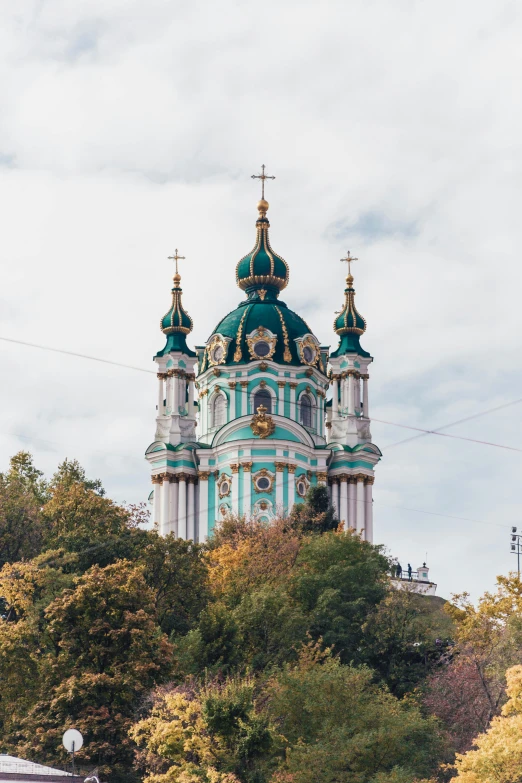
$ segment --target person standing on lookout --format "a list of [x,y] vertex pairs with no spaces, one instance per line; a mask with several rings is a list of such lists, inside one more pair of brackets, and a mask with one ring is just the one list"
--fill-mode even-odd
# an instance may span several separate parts
[[402,578],[402,568],[400,564],[401,563],[397,563],[396,570],[396,574],[397,578]]
[[408,581],[412,581],[412,569],[411,564],[408,563]]

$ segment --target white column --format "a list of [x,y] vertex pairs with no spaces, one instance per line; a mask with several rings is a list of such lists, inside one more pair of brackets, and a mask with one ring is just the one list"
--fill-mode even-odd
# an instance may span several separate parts
[[161,505],[161,478],[158,476],[153,476],[152,478],[154,495],[153,493],[153,524],[157,526],[159,533],[160,529]]
[[229,421],[235,420],[236,416],[236,382],[229,382],[230,393],[229,416]]
[[348,400],[347,402],[348,412],[349,416],[354,414],[354,378],[352,373],[350,372],[348,379]]
[[161,497],[160,525],[159,530],[160,534],[164,536],[168,534],[169,514],[169,502],[170,498],[169,483],[169,477],[167,473],[162,474]]
[[340,521],[344,523],[344,527],[346,530],[349,526],[348,521],[348,490],[347,475],[340,476],[340,514],[339,512]]
[[365,525],[365,540],[373,544],[373,503],[372,494],[374,478],[372,477],[367,477],[365,485],[365,516],[366,520]]
[[355,393],[355,412],[361,414],[361,400],[360,377],[354,377]]
[[278,405],[277,414],[284,417],[284,398],[286,382],[284,381],[278,381]]
[[232,478],[232,512],[237,515],[239,511],[239,464],[231,464]]
[[170,501],[169,504],[169,519],[168,532],[173,533],[177,537],[178,533],[177,524],[178,502],[178,482],[176,477],[176,480],[171,482],[169,486]]
[[178,414],[179,402],[179,378],[175,375],[172,379],[172,385],[173,389],[171,409],[173,414]]
[[295,499],[295,481],[294,479],[296,467],[295,465],[288,465],[288,473],[287,477],[288,489],[288,514],[292,511]]
[[208,511],[209,491],[209,484],[208,480],[210,472],[202,471],[198,473],[199,483],[199,542],[203,543],[207,540],[209,532],[208,525],[208,519],[209,515]]
[[338,416],[338,405],[339,385],[338,376],[333,376],[332,391],[332,419],[336,419]]
[[339,497],[339,482],[337,478],[333,478],[331,486],[331,502],[333,507],[335,511],[335,514],[338,519],[340,518]]
[[348,526],[353,529],[357,529],[356,520],[356,496],[355,477],[350,477],[348,488]]
[[364,484],[365,476],[362,474],[357,475],[356,502],[356,528],[358,533],[364,536],[365,518],[365,488]]
[[[179,399],[178,403],[184,411],[186,408],[186,375],[184,374],[180,376],[178,381],[179,387]],[[176,414],[179,411],[175,410]]]
[[194,541],[195,539],[195,529],[194,506],[194,485],[193,476],[188,476],[187,493],[187,539]]
[[166,382],[165,387],[165,413],[167,414],[169,410],[172,411],[172,378],[167,374]]
[[366,375],[363,379],[363,416],[369,418],[369,407],[368,384],[368,376]]
[[242,462],[243,474],[243,514],[248,518],[251,514],[251,485],[252,487],[251,476],[252,462]]
[[340,395],[340,402],[341,412],[344,412],[347,406],[347,381],[346,377],[343,373],[340,377],[340,385],[341,383],[340,390],[341,394]]
[[187,507],[186,496],[187,494],[186,479],[184,475],[180,473],[179,477],[178,500],[178,536],[186,541],[187,538]]
[[282,512],[284,514],[286,510],[283,508],[284,498],[284,473],[285,463],[281,462],[275,462],[276,472],[276,513]]
[[189,417],[193,418],[195,416],[194,409],[195,393],[194,395],[195,389],[195,385],[194,378],[190,375],[189,382],[189,386],[188,409],[188,413]]
[[158,415],[159,416],[163,415],[164,411],[164,376],[161,372],[157,374],[158,380]]
[[291,381],[290,386],[290,418],[295,421],[297,421],[296,396],[297,383]]

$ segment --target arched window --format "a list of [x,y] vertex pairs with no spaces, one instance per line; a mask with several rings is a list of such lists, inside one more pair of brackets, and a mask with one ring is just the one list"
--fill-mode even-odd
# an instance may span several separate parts
[[213,416],[212,421],[214,427],[223,426],[226,422],[226,402],[225,398],[222,394],[218,394],[215,398],[213,405]]
[[263,405],[266,409],[268,414],[272,413],[272,398],[269,391],[265,389],[260,389],[255,393],[254,398],[254,413],[256,413],[259,406]]
[[312,401],[309,395],[303,395],[300,399],[300,420],[302,425],[311,429],[313,425],[312,423],[313,419],[312,414]]

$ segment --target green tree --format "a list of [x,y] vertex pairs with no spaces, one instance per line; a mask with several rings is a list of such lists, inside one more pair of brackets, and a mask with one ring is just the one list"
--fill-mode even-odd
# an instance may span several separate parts
[[0,568],[3,564],[34,557],[42,551],[48,531],[48,525],[41,513],[41,504],[45,498],[46,488],[41,472],[34,467],[31,456],[26,452],[21,452],[10,459],[10,468],[6,473],[0,474]]
[[330,502],[327,486],[320,485],[315,487],[310,487],[305,500],[305,503],[295,504],[290,515],[290,523],[297,531],[312,533],[322,533],[334,530],[338,527],[339,521],[336,516],[335,511]]
[[80,755],[85,763],[100,767],[101,772],[115,781],[128,781],[132,779],[131,771],[134,746],[128,734],[135,711],[145,692],[169,674],[171,648],[155,619],[154,596],[144,579],[142,567],[122,561],[102,569],[94,565],[84,576],[75,578],[73,589],[64,590],[46,609],[48,648],[40,661],[40,688],[37,701],[9,737],[12,750],[22,755],[35,755],[50,762],[64,760],[59,740],[65,728],[74,726],[84,733],[85,745]]
[[274,780],[301,783],[365,783],[388,780],[394,776],[403,781],[411,781],[434,772],[443,746],[436,720],[423,717],[417,705],[411,700],[398,700],[383,687],[374,684],[372,671],[364,667],[356,668],[344,665],[327,651],[322,652],[317,644],[310,643],[303,650],[296,664],[286,664],[281,673],[275,674],[268,686],[268,708],[272,723],[276,723],[285,743],[285,757]]

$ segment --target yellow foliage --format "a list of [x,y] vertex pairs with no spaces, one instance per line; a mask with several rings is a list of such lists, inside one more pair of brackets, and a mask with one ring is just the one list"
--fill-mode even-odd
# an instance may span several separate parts
[[522,776],[522,666],[515,666],[507,671],[507,692],[509,699],[502,709],[502,715],[494,717],[487,732],[478,736],[475,741],[476,749],[462,755],[457,754],[455,766],[458,775],[454,780],[460,783],[518,783]]

